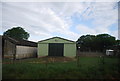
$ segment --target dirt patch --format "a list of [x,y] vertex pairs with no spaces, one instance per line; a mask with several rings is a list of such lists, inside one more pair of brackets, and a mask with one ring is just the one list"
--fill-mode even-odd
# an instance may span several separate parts
[[43,62],[62,62],[75,61],[75,58],[65,57],[51,57],[47,56],[46,57],[42,57],[38,58],[43,60]]
[[65,57],[53,57],[45,56],[47,57],[43,57],[31,59],[32,58],[25,59],[21,59],[13,61],[12,59],[9,59],[9,61],[3,61],[2,64],[7,64],[20,63],[49,63],[60,62],[64,62],[75,61],[76,59],[75,58]]

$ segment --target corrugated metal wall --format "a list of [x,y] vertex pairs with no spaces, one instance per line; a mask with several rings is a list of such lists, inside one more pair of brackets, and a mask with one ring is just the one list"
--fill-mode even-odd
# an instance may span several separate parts
[[15,55],[15,51],[16,47],[15,44],[12,43],[6,40],[4,42],[4,58],[13,58],[14,53]]
[[72,44],[64,44],[64,56],[72,57],[76,56],[76,44],[74,43]]
[[48,44],[38,44],[38,57],[41,57],[49,55],[48,54]]
[[25,46],[16,46],[16,59],[24,58],[35,57],[36,57],[37,53],[37,47],[33,47]]

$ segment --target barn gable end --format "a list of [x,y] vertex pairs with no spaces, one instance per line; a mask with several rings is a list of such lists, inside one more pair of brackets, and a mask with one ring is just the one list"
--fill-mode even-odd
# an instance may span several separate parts
[[37,42],[40,43],[75,43],[75,41],[68,40],[60,37],[55,37],[51,38]]
[[44,40],[38,42],[38,57],[47,56],[66,56],[71,57],[76,56],[76,42],[66,39],[59,37],[55,37],[51,38]]

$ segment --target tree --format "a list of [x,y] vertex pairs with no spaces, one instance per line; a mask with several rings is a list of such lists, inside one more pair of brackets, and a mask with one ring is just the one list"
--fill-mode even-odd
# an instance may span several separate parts
[[99,46],[100,51],[106,51],[104,50],[109,49],[114,45],[115,45],[116,42],[115,37],[112,36],[108,34],[100,34],[96,36],[97,40],[98,41],[96,41],[98,46]]
[[4,36],[8,36],[14,38],[14,39],[23,40],[27,40],[29,37],[29,33],[25,31],[22,27],[14,27],[11,29],[9,29],[3,33]]
[[116,40],[116,45],[120,45],[120,40]]
[[116,40],[114,39],[116,38],[108,34],[100,34],[98,35],[94,36],[96,35],[84,35],[80,37],[77,41],[77,46],[80,46],[81,51],[98,51],[105,52],[106,49],[108,49],[114,45],[115,45]]
[[84,35],[80,37],[77,41],[77,45],[81,47],[81,51],[85,50],[88,51],[92,51],[92,48],[94,48],[94,45],[93,44],[95,39],[95,35]]

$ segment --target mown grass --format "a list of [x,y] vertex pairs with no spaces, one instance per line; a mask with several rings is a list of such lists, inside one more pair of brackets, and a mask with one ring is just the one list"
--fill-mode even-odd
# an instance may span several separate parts
[[110,79],[117,78],[117,80],[120,76],[120,73],[118,71],[119,67],[118,66],[118,59],[115,57],[109,58],[111,57],[105,57],[104,59],[99,57],[80,57],[79,59],[79,63],[77,60],[73,61],[63,62],[52,62],[44,63],[44,61],[42,61],[46,59],[39,59],[33,58],[35,59],[18,60],[21,62],[16,61],[10,64],[4,64],[6,62],[11,62],[8,60],[3,60],[3,74],[2,73],[3,79]]

